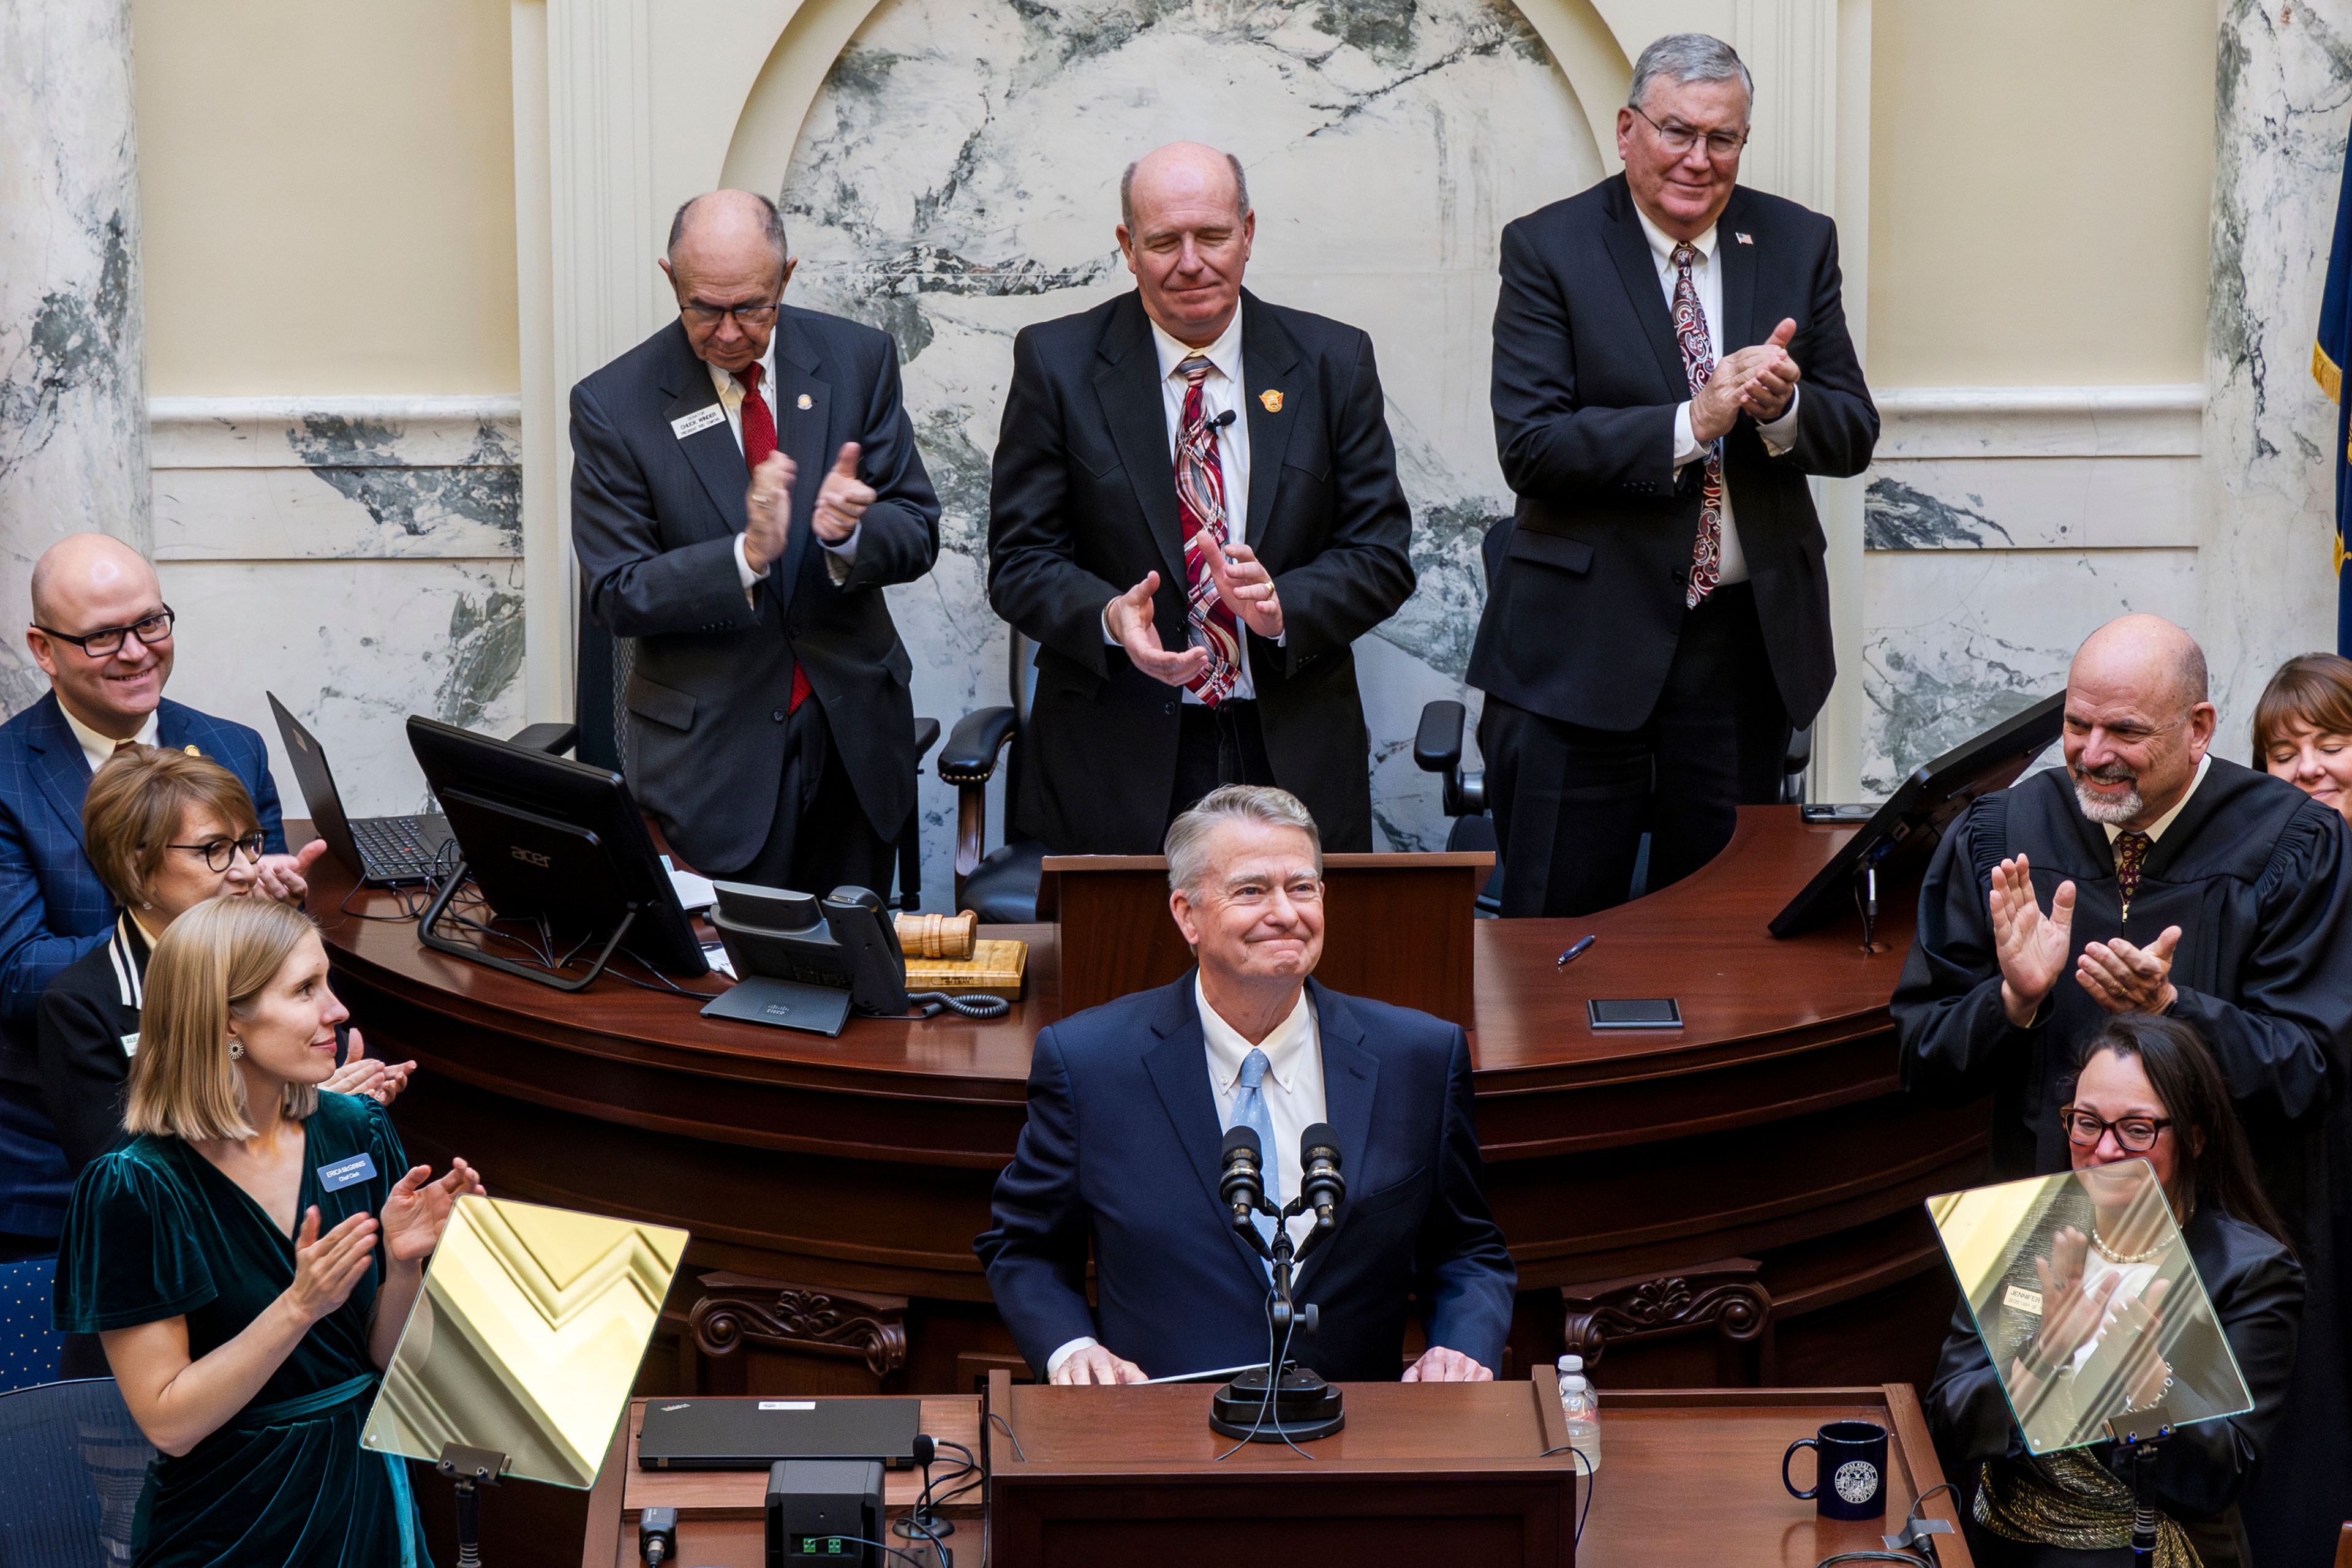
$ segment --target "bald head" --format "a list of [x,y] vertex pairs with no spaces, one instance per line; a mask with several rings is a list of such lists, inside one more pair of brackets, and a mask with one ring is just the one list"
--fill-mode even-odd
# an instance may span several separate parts
[[2082,810],[2094,822],[2132,830],[2148,829],[2184,798],[2209,748],[2215,722],[2204,656],[2194,639],[2176,625],[2155,616],[2132,614],[2106,624],[2082,643],[2070,667],[2064,702],[2063,752]]
[[761,260],[780,270],[786,260],[787,246],[781,214],[772,200],[755,193],[724,188],[691,198],[676,211],[668,237],[666,256],[675,272],[684,259],[694,265],[740,264],[759,265]]
[[156,574],[143,556],[121,541],[100,533],[81,533],[58,541],[36,563],[31,581],[32,620],[26,640],[36,660],[49,677],[57,699],[70,715],[99,732],[115,739],[135,738],[160,701],[173,664],[173,645],[167,622],[158,633],[151,624],[152,642],[126,634],[111,650],[94,654],[87,644],[66,641],[152,622],[165,611]]
[[676,294],[689,342],[697,356],[733,375],[764,357],[776,323],[776,309],[793,271],[781,216],[774,203],[764,196],[742,190],[720,190],[692,198],[678,208],[671,226],[667,252],[660,264]]
[[1180,142],[1164,146],[1129,165],[1122,176],[1120,189],[1122,224],[1130,231],[1137,231],[1139,211],[1154,212],[1171,203],[1223,206],[1237,223],[1251,211],[1244,173],[1237,157],[1200,143]]

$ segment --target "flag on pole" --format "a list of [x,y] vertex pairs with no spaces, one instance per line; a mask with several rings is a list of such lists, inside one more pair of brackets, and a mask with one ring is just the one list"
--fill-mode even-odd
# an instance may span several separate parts
[[2337,652],[2352,658],[2352,581],[2344,572],[2348,528],[2352,523],[2352,447],[2347,447],[2347,426],[2352,426],[2352,404],[2344,397],[2343,379],[2347,366],[2352,364],[2352,153],[2347,153],[2336,214],[2325,294],[2312,363],[2314,376],[2336,406],[2336,457],[2335,464],[2336,534],[2333,551],[2338,602]]

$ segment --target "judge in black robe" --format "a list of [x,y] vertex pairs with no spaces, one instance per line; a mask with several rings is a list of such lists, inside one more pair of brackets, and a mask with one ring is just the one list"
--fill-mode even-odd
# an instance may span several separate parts
[[[2106,1014],[2074,973],[2085,947],[2119,939],[2147,948],[2170,925],[2182,931],[2171,956],[2172,1015],[2193,1023],[2212,1048],[2254,1148],[2265,1189],[2284,1217],[2309,1284],[2294,1388],[2277,1438],[2245,1500],[2245,1521],[2263,1568],[2324,1568],[2352,1501],[2352,1394],[2337,1226],[2346,1061],[2352,1047],[2352,849],[2342,817],[2284,782],[2209,755],[2174,817],[2158,826],[2126,920],[2108,831],[2084,815],[2067,771],[2052,769],[1977,802],[1938,846],[1921,893],[1917,933],[1893,1002],[1906,1087],[1945,1104],[1992,1096],[1994,1174],[2004,1179],[2067,1168],[2066,1142],[2056,1112],[2069,1100],[2078,1050]],[[2030,1028],[2008,1018],[1990,907],[1991,874],[2004,858],[2025,856],[2037,903],[2051,910],[2062,882],[2075,885],[2069,961]]]

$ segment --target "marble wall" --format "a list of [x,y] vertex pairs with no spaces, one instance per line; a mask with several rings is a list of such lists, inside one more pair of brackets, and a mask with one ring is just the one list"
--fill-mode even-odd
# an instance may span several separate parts
[[[1597,180],[1601,166],[1575,95],[1526,19],[1502,0],[1231,0],[1213,5],[1093,0],[1056,7],[884,0],[834,64],[800,133],[780,195],[801,265],[793,288],[801,302],[886,327],[900,343],[910,414],[944,505],[942,557],[930,579],[892,592],[893,611],[915,655],[917,710],[946,720],[1004,698],[1006,635],[983,596],[988,473],[1014,332],[1028,323],[1084,310],[1132,286],[1112,237],[1122,166],[1154,145],[1183,137],[1216,142],[1244,162],[1260,222],[1247,283],[1263,298],[1364,325],[1374,336],[1404,484],[1414,509],[1418,592],[1399,616],[1357,648],[1374,746],[1374,810],[1390,846],[1433,847],[1445,830],[1431,780],[1410,763],[1410,739],[1423,700],[1457,695],[1482,592],[1476,545],[1488,523],[1509,510],[1487,416],[1488,344],[1500,227],[1511,218]],[[927,885],[943,892],[955,811],[950,792],[926,778]]]
[[264,694],[273,692],[320,738],[347,807],[362,815],[415,811],[427,799],[402,727],[410,712],[497,734],[521,727],[523,638],[519,415],[512,397],[318,400],[157,399],[153,406],[153,544],[167,599],[180,614],[173,695],[263,731],[289,811],[300,805]]

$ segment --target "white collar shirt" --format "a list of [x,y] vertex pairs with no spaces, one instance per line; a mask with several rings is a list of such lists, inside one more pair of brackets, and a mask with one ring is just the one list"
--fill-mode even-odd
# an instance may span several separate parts
[[[114,738],[103,735],[81,721],[60,701],[58,706],[93,773],[109,760],[120,742]],[[151,711],[139,731],[131,741],[142,745],[152,746],[159,745],[159,714]]]
[[[2152,843],[2159,838],[2181,814],[2211,766],[2212,757],[2210,752],[2200,761],[2189,786],[2179,801],[2145,830]],[[2103,823],[2107,841],[2112,847],[2124,830],[2119,825]]]
[[[1717,260],[1721,230],[1712,225],[1690,243],[1697,254],[1692,267],[1692,279],[1715,358],[1723,356],[1721,271]],[[1721,502],[1720,584],[1748,581],[1749,573],[1734,519],[1731,489],[1727,482]],[[1678,243],[1636,207],[1636,214],[1654,257],[1671,320],[1679,273],[1673,257]],[[1678,468],[1705,456],[1706,449],[1693,434],[1687,400],[1677,408],[1674,430],[1674,464]],[[1776,457],[1794,444],[1798,398],[1794,396],[1780,418],[1759,426],[1768,449]]]
[[[1177,366],[1195,354],[1207,359],[1211,367],[1202,383],[1203,416],[1213,421],[1229,411],[1234,416],[1218,430],[1218,452],[1226,510],[1225,541],[1246,540],[1250,458],[1249,430],[1244,406],[1242,312],[1238,308],[1224,331],[1206,348],[1195,350],[1174,338],[1156,322],[1150,323],[1160,374],[1160,384],[1171,468],[1180,437],[1187,384]],[[1241,668],[1233,698],[1250,700],[1255,696],[1248,661],[1248,632],[1243,628]],[[1182,702],[1197,705],[1202,699],[1189,688],[1182,690]]]

